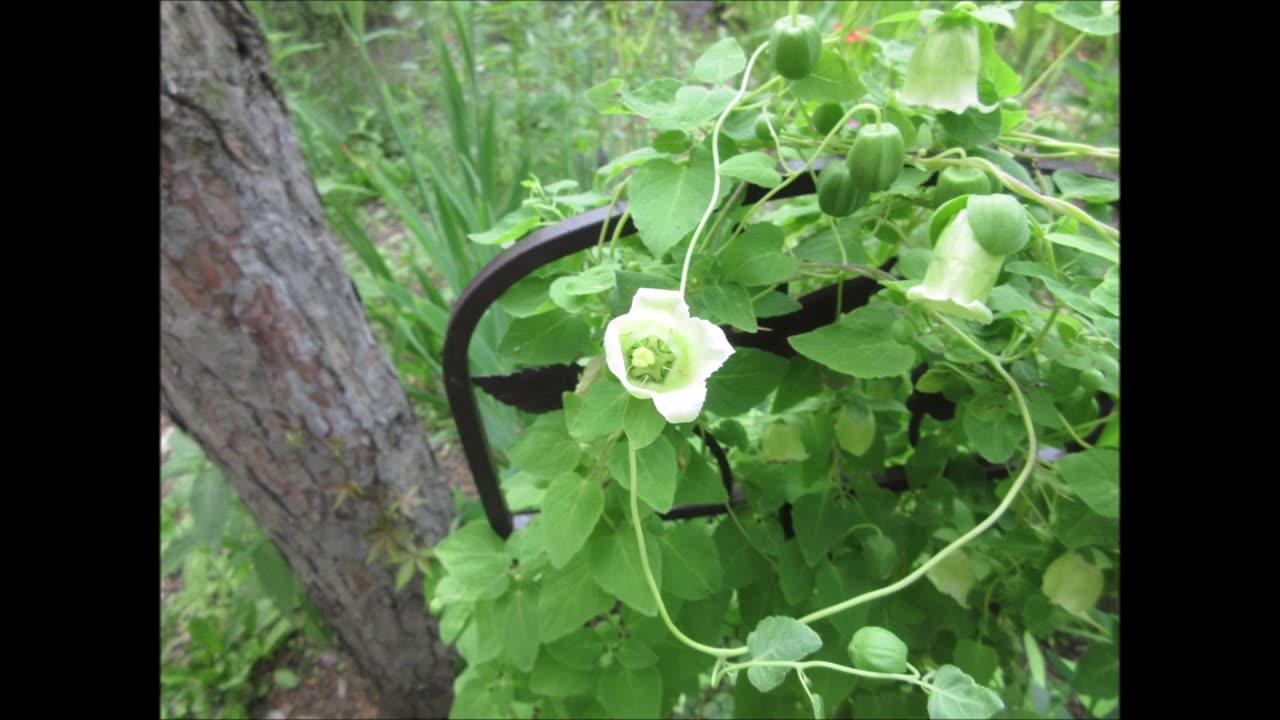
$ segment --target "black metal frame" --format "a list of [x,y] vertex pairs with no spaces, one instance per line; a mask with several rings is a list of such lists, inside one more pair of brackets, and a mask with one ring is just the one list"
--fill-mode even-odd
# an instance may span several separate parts
[[[479,497],[492,529],[501,537],[508,537],[516,526],[500,487],[477,404],[469,364],[470,342],[485,311],[509,289],[538,268],[597,244],[606,222],[610,225],[621,220],[629,204],[620,201],[610,212],[608,207],[598,208],[537,231],[514,244],[481,269],[457,300],[450,318],[443,347],[443,369],[446,394]],[[757,347],[788,356],[795,354],[786,344],[786,336],[815,329],[813,308],[820,305],[834,310],[836,284],[801,298],[805,310],[772,320],[776,330],[790,330],[753,336],[731,333],[737,347]],[[782,199],[815,193],[814,176],[830,161],[844,161],[840,156],[816,160],[811,173],[802,174],[772,197]],[[734,505],[743,501],[733,493],[733,476],[725,453],[711,435],[699,427],[694,429],[717,460],[727,495]],[[863,277],[844,281],[845,289],[842,312],[862,304],[879,287]],[[668,520],[715,515],[726,511],[725,504],[677,506],[660,516]],[[769,191],[749,184],[742,200],[745,204],[757,202]],[[903,479],[892,474],[881,483],[887,486],[905,486]],[[1099,177],[1107,174],[1080,166],[1069,167]],[[626,235],[637,231],[629,218],[621,234]],[[789,514],[784,506],[783,523],[788,526]],[[792,171],[803,165],[798,162],[790,164]],[[1109,406],[1110,397],[1100,393]]]
[[[618,222],[626,212],[627,202],[619,202],[610,212],[608,207],[598,208],[537,231],[519,241],[496,257],[481,270],[462,293],[454,307],[447,330],[443,350],[443,369],[446,393],[464,451],[482,504],[493,530],[501,537],[507,537],[513,529],[513,519],[500,488],[474,394],[469,364],[470,343],[483,314],[502,294],[540,267],[590,247],[597,242],[604,225]],[[773,196],[779,199],[814,193],[816,189],[811,174],[805,173]],[[725,511],[722,505],[676,507],[663,516],[668,519],[693,517]],[[723,451],[709,434],[701,434],[719,463],[726,490],[732,498],[732,476]],[[766,189],[749,184],[744,195],[743,203],[757,202],[767,193]],[[814,172],[820,171],[831,158],[824,158],[814,162]],[[636,233],[635,225],[628,219],[622,235]]]

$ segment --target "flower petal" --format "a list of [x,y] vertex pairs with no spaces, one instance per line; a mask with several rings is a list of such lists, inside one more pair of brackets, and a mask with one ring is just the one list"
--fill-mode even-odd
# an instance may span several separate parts
[[630,313],[637,313],[647,311],[685,319],[689,319],[689,309],[680,291],[651,288],[639,288],[633,297]]
[[634,320],[629,314],[614,318],[606,328],[604,338],[604,345],[607,367],[620,381],[628,392],[634,397],[642,399],[652,398],[655,394],[653,391],[642,388],[632,383],[627,373],[619,330],[627,325],[629,319]]
[[695,382],[678,390],[653,395],[654,406],[662,416],[669,422],[674,424],[690,422],[697,418],[705,401],[706,395],[706,382]]
[[703,382],[724,364],[734,351],[722,329],[706,320],[693,317],[682,329],[689,341],[690,355],[690,371],[695,382]]

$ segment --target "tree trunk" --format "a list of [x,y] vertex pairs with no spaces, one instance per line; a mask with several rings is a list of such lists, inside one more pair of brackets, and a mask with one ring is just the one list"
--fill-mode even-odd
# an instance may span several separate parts
[[445,717],[452,702],[453,653],[439,643],[436,624],[426,611],[419,581],[394,593],[394,569],[386,563],[366,564],[372,540],[402,534],[416,544],[437,542],[446,532],[454,506],[392,363],[375,340],[301,156],[282,96],[273,80],[267,43],[250,12],[240,3],[162,3],[161,8],[161,385],[163,410],[204,448],[288,561],[312,599],[383,695],[382,705],[390,715]]

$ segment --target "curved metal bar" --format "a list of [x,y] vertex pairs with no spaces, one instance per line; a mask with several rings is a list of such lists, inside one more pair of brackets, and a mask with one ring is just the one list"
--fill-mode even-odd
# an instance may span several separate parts
[[[501,537],[506,538],[513,530],[512,516],[501,491],[474,395],[469,363],[470,344],[483,313],[506,291],[539,267],[588,248],[597,242],[606,220],[611,224],[620,220],[629,204],[620,201],[610,214],[607,206],[595,209],[535,232],[519,241],[488,263],[472,280],[456,302],[447,328],[443,351],[443,370],[446,394],[464,452],[483,506],[492,528]],[[812,174],[806,172],[773,196],[779,199],[814,193],[816,189]],[[758,202],[768,191],[752,184],[744,194],[744,203]],[[814,162],[813,172],[819,171],[831,158],[824,158]],[[624,235],[637,232],[629,219],[622,231]],[[797,170],[803,163],[793,162],[787,167]],[[722,476],[728,463],[721,463]]]
[[[445,336],[442,364],[446,393],[468,464],[491,527],[502,538],[508,537],[513,528],[511,515],[500,488],[472,387],[469,358],[471,340],[483,314],[503,293],[538,268],[589,247],[597,241],[604,221],[615,222],[626,212],[627,203],[619,202],[610,215],[608,206],[590,211],[537,231],[521,240],[496,257],[480,271],[462,293],[454,307]],[[623,234],[635,232],[634,224],[628,222]]]

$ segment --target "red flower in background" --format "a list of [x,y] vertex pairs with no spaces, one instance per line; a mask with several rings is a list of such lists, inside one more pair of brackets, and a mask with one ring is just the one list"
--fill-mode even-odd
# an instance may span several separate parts
[[859,28],[853,30],[845,36],[845,41],[851,43],[855,42],[862,43],[866,42],[865,34],[870,32],[872,28],[869,27],[865,28]]

